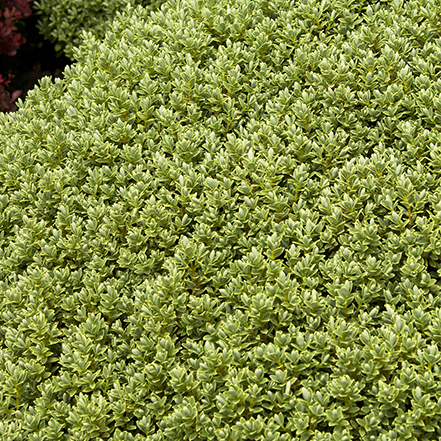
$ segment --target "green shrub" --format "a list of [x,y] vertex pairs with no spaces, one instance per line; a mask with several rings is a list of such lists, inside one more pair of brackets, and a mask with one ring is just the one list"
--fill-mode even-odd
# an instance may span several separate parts
[[77,62],[53,83],[46,76],[14,113],[0,116],[0,432],[2,440],[259,440],[264,441],[439,440],[441,429],[440,311],[441,134],[441,42],[434,1],[385,2],[372,5],[365,1],[293,2],[286,0],[170,0],[156,12],[130,6],[116,18],[102,43],[89,32],[81,46],[74,49]]
[[155,11],[163,4],[165,0],[40,0],[34,2],[33,6],[40,19],[37,26],[40,33],[48,40],[55,44],[55,50],[59,53],[63,53],[72,60],[74,56],[73,47],[81,44],[83,37],[83,32],[91,32],[96,38],[100,39],[104,37],[106,31],[109,27],[108,21],[113,20],[116,12],[125,9],[129,3],[135,7],[139,5],[145,6],[150,11]]

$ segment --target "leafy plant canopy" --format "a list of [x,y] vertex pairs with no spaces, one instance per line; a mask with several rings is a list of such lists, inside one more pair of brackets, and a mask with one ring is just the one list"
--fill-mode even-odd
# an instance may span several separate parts
[[54,83],[47,76],[18,105],[18,112],[0,115],[0,431],[3,440],[259,440],[264,441],[439,440],[441,432],[440,310],[441,136],[441,42],[436,1],[367,2],[363,1],[169,0],[156,11],[130,5],[111,22],[103,40],[85,31],[81,45],[73,49],[76,62]]

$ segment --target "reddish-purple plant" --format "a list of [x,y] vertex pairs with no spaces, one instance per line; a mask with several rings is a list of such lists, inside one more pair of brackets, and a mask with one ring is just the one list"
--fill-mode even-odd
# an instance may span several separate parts
[[[18,48],[27,41],[20,33],[13,33],[18,30],[15,25],[16,21],[32,16],[31,4],[33,0],[0,0],[0,54],[4,54],[10,56],[16,55]],[[0,73],[0,111],[12,112],[16,110],[16,106],[12,103],[21,95],[22,90],[17,90],[11,93],[7,91],[7,86],[14,75],[10,74],[6,81]]]
[[21,95],[22,91],[18,89],[11,94],[5,89],[5,85],[10,83],[10,81],[13,76],[14,75],[10,74],[8,80],[3,79],[2,75],[0,73],[0,110],[8,112],[16,111],[16,107],[13,102]]
[[4,0],[0,2],[0,53],[1,53],[11,56],[15,55],[19,47],[26,42],[26,39],[22,37],[20,33],[14,33],[17,29],[15,22],[21,19],[27,18],[32,15],[32,12],[30,4],[33,0]]

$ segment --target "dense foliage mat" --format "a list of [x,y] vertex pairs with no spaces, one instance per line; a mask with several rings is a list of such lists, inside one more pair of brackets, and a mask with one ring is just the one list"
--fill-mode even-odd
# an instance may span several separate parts
[[14,113],[0,116],[0,434],[2,440],[260,440],[264,441],[313,440],[439,440],[441,432],[440,306],[441,202],[441,42],[436,1],[365,2],[361,1],[169,0],[156,12],[130,6],[116,16],[102,42],[89,32],[75,54],[77,62],[53,83],[46,76]]

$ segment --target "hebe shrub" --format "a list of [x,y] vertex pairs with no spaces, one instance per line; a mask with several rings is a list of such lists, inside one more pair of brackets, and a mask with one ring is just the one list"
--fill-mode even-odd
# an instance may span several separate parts
[[74,60],[74,53],[73,48],[81,44],[83,37],[83,32],[91,32],[96,38],[100,39],[104,37],[105,33],[109,26],[108,21],[112,21],[117,11],[122,11],[129,3],[133,6],[141,5],[146,7],[150,11],[157,10],[165,0],[38,0],[34,2],[34,8],[40,19],[37,26],[41,34],[55,45],[55,50],[60,53],[64,53],[70,59]]
[[439,440],[441,432],[440,308],[441,136],[440,64],[441,44],[434,1],[398,1],[373,4],[362,1],[169,0],[157,11],[128,7],[111,25],[102,42],[89,33],[75,53],[77,62],[53,83],[46,76],[14,113],[0,116],[0,436],[9,440],[259,440],[264,441]]

